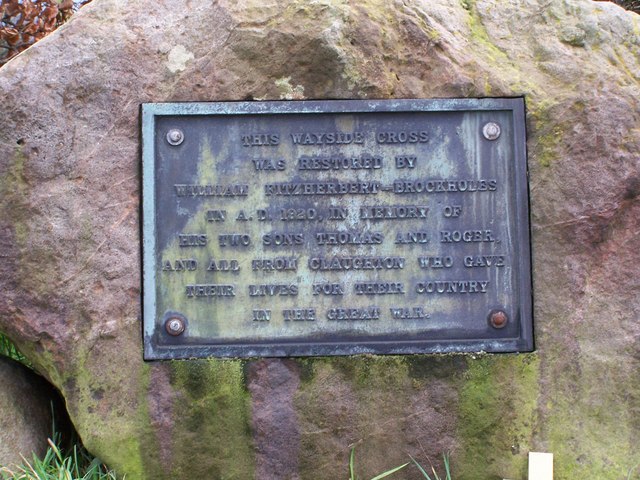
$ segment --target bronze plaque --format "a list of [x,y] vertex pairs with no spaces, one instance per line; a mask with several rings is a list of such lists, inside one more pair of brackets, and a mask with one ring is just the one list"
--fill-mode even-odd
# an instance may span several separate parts
[[145,104],[142,108],[143,166],[143,202],[144,352],[147,359],[217,356],[231,357],[378,354],[478,351],[500,352],[529,351],[533,348],[528,200],[523,98],[509,99],[483,99]]

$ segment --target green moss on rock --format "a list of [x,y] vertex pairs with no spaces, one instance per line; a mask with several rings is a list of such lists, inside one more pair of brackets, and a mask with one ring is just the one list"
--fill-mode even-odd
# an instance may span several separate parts
[[562,137],[562,130],[561,126],[557,121],[553,119],[552,109],[556,103],[550,100],[542,100],[536,102],[532,101],[527,104],[527,111],[532,128],[529,130],[533,132],[531,140],[532,146],[530,152],[532,157],[543,167],[550,167],[555,159],[558,157],[558,150]]
[[122,387],[122,396],[130,400],[128,407],[106,403],[103,398],[105,389],[113,388],[119,377],[118,368],[115,364],[112,372],[100,372],[92,371],[92,366],[87,360],[86,352],[79,350],[77,354],[78,358],[85,358],[84,362],[77,362],[78,369],[65,377],[61,386],[65,397],[75,400],[69,405],[72,420],[77,427],[86,448],[91,452],[101,452],[101,460],[112,466],[116,466],[120,474],[126,473],[127,479],[147,479],[148,469],[144,457],[155,447],[152,438],[145,438],[142,433],[149,429],[150,422],[144,397],[149,383],[149,368],[144,364],[136,368],[128,367],[131,380],[138,382],[139,388]]
[[174,404],[176,429],[179,433],[172,438],[174,455],[176,460],[172,467],[172,478],[200,478],[235,479],[240,480],[254,477],[254,458],[250,427],[251,412],[249,395],[245,387],[244,374],[244,362],[239,360],[223,360],[212,359],[206,360],[171,361],[171,383],[180,396]]
[[5,174],[0,180],[0,211],[4,220],[12,226],[12,233],[19,258],[17,264],[20,272],[15,276],[20,282],[20,288],[24,291],[35,295],[41,299],[47,299],[56,288],[55,283],[51,281],[51,273],[56,271],[56,262],[50,251],[40,243],[33,243],[31,238],[32,228],[30,224],[32,217],[27,205],[27,197],[31,190],[25,177],[26,163],[28,159],[20,145],[15,148],[13,160]]
[[454,459],[457,479],[465,480],[517,478],[526,478],[527,456],[530,449],[532,435],[535,430],[538,395],[539,361],[535,354],[527,354],[509,355],[485,355],[477,357],[467,356],[467,371],[463,376],[460,390],[458,432],[461,443],[458,454]]
[[464,7],[469,13],[467,21],[472,40],[478,45],[482,46],[492,63],[499,63],[506,64],[510,63],[506,54],[496,46],[490,38],[488,33],[482,22],[475,5],[475,0],[466,0],[463,4]]

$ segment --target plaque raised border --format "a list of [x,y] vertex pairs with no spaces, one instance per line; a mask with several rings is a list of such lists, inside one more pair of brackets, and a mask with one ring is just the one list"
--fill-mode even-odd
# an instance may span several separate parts
[[[469,352],[521,352],[534,350],[533,335],[529,216],[524,98],[486,98],[481,99],[380,100],[277,101],[267,102],[157,103],[143,104],[141,109],[143,170],[142,174],[143,314],[144,358],[148,360],[208,357],[270,357],[372,354],[403,354]],[[162,168],[158,169],[160,144],[178,145],[183,142],[182,131],[166,130],[166,119],[181,119],[183,123],[214,117],[219,120],[250,118],[281,118],[294,120],[319,115],[356,116],[365,114],[374,125],[378,114],[411,115],[429,115],[431,124],[438,125],[438,115],[478,115],[481,123],[473,134],[487,142],[508,141],[507,176],[499,179],[510,189],[505,198],[507,206],[501,233],[509,238],[508,265],[510,274],[506,275],[507,292],[500,290],[501,298],[509,298],[508,310],[501,303],[493,304],[481,301],[474,307],[474,302],[457,305],[454,298],[450,317],[465,318],[475,314],[474,325],[484,322],[482,328],[469,336],[462,328],[439,323],[436,315],[429,330],[392,332],[368,334],[365,325],[357,335],[333,334],[270,338],[256,338],[248,335],[235,338],[189,337],[188,320],[170,309],[158,310],[159,286],[165,291],[171,288],[164,284],[158,254],[158,236],[163,227],[162,213],[158,206],[166,193],[157,191]],[[257,188],[264,186],[255,178],[246,178],[247,184]],[[500,122],[490,122],[492,111],[503,116]],[[201,309],[206,311],[210,303],[203,302]],[[478,163],[488,161],[480,157]],[[182,158],[186,163],[192,159]]]

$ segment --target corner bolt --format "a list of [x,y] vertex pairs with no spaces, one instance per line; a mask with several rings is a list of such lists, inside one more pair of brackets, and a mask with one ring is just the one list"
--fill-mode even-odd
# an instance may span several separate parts
[[165,328],[168,334],[174,336],[178,336],[182,334],[185,330],[185,325],[184,321],[180,318],[176,317],[170,317],[165,323]]
[[500,126],[494,122],[489,122],[484,125],[482,131],[483,135],[486,139],[491,141],[495,140],[500,136],[501,132]]
[[499,310],[492,310],[489,315],[489,322],[492,327],[498,329],[504,328],[508,322],[508,318],[507,314],[503,311]]
[[166,135],[166,139],[169,144],[175,146],[180,145],[184,140],[184,134],[181,130],[177,129],[170,129]]

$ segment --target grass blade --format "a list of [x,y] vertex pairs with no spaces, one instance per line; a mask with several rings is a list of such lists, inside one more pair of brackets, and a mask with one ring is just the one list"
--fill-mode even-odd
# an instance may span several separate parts
[[410,455],[409,456],[413,462],[419,470],[427,480],[432,480],[431,478],[421,465]]
[[443,456],[445,469],[446,473],[446,480],[451,480],[451,475],[450,471],[449,460],[448,455],[444,454]]
[[354,467],[355,447],[352,447],[349,464],[350,476],[350,480],[355,480],[354,469]]
[[370,480],[378,480],[388,476],[406,467],[406,466],[410,464],[408,462],[404,464],[399,466],[380,474]]
[[32,367],[28,361],[17,348],[13,342],[6,336],[0,332],[0,355],[6,356],[24,364],[27,366]]

